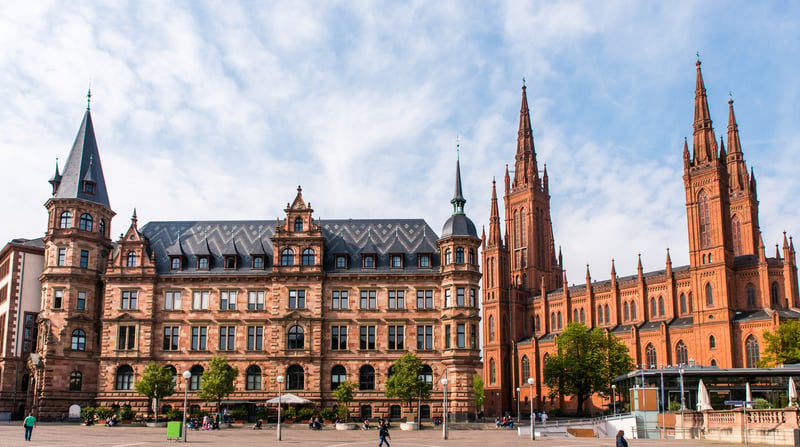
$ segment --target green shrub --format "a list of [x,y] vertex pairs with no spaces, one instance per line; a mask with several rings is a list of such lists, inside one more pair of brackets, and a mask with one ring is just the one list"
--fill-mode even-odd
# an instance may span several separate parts
[[314,408],[308,407],[304,407],[299,409],[297,413],[297,419],[304,421],[309,420],[314,416],[316,412]]
[[328,408],[321,409],[320,416],[323,420],[329,421],[333,421],[337,416],[337,410],[334,408],[332,408]]
[[771,405],[769,401],[765,399],[761,398],[756,398],[755,401],[756,402],[754,408],[757,409],[767,409],[771,408]]
[[179,409],[173,408],[169,410],[168,410],[165,415],[168,420],[173,421],[181,421],[183,418],[183,414],[181,410]]
[[245,420],[249,417],[249,413],[247,409],[243,407],[239,407],[232,410],[231,411],[231,416],[232,416],[234,420]]
[[132,410],[131,406],[126,404],[121,407],[119,411],[119,418],[122,420],[133,420],[136,415],[136,411]]
[[115,410],[109,407],[97,407],[95,410],[95,414],[97,415],[98,419],[103,420],[115,414]]
[[262,420],[267,421],[272,413],[273,413],[273,411],[267,407],[259,407],[257,411],[257,417]]
[[85,420],[90,416],[94,416],[96,410],[94,407],[90,406],[85,406],[81,411],[81,418]]
[[297,412],[295,408],[296,407],[290,406],[289,407],[282,411],[282,418],[285,419],[290,420],[294,419],[297,415]]

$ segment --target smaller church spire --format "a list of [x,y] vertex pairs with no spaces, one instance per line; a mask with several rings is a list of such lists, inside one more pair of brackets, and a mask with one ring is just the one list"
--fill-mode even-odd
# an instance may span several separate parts
[[611,270],[610,275],[612,279],[613,280],[617,279],[616,278],[615,261],[612,257],[611,264]]
[[462,191],[460,168],[460,160],[457,158],[455,186],[454,196],[450,202],[453,206],[453,215],[464,214],[464,206],[466,202],[463,196]]
[[716,143],[712,122],[710,115],[706,91],[701,69],[701,63],[698,56],[696,64],[696,83],[694,115],[693,134],[693,161],[695,164],[708,162],[716,158],[717,152],[715,147]]
[[588,285],[591,281],[591,277],[589,265],[587,262],[586,267],[586,281]]
[[728,102],[729,106],[728,129],[728,137],[729,151],[731,154],[736,153],[741,153],[741,146],[739,133],[738,129],[738,125],[736,119],[733,106],[734,102],[732,98],[732,93],[728,93],[730,94],[730,98]]
[[495,179],[493,177],[492,182],[492,191],[490,208],[489,229],[489,235],[488,244],[491,246],[499,246],[502,242],[500,227],[500,221]]
[[133,210],[133,211],[131,219],[131,223],[134,227],[136,226],[138,221],[137,216],[137,212],[135,207]]
[[58,160],[58,158],[56,158],[55,167],[55,172],[53,176],[49,181],[52,187],[52,195],[55,195],[57,189],[61,182],[62,177],[59,171]]
[[637,265],[637,274],[640,279],[643,277],[643,268],[641,258],[641,253],[637,254],[638,258]]
[[669,249],[667,246],[666,253],[666,272],[668,276],[672,276],[672,263]]

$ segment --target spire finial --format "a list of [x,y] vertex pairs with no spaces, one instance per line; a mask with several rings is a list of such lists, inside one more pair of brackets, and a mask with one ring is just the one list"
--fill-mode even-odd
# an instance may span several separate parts
[[729,103],[733,103],[732,95],[732,91],[729,91]]
[[700,63],[700,58],[699,51],[697,51],[696,53],[697,59],[698,66]]
[[91,110],[90,109],[91,93],[91,82],[90,80],[90,85],[87,94],[87,111]]
[[526,88],[526,80],[524,76],[522,79],[523,84],[523,88]]
[[460,160],[460,144],[461,138],[460,134],[458,134],[456,139],[457,143],[457,160]]

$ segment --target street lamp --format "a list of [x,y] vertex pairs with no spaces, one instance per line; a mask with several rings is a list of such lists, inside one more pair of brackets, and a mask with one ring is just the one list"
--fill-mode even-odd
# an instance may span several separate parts
[[664,370],[664,364],[659,364],[660,375],[661,385],[661,413],[662,417],[661,430],[661,438],[664,439],[664,415],[666,411],[666,404],[664,398],[664,373],[663,368]]
[[612,384],[611,386],[612,392],[612,396],[613,412],[612,416],[616,416],[616,400],[615,396],[616,384]]
[[284,376],[279,375],[275,378],[279,386],[278,412],[277,431],[277,440],[281,442],[281,418],[282,396],[282,385],[284,381]]
[[189,371],[185,371],[181,374],[185,380],[184,406],[183,411],[183,424],[182,428],[183,432],[183,442],[186,443],[187,441],[187,436],[186,415],[187,413],[189,380],[190,380],[193,374]]
[[443,387],[443,439],[446,440],[448,439],[447,416],[447,385],[448,381],[447,378],[442,378],[440,382]]
[[517,409],[517,423],[521,422],[520,421],[520,397],[521,399],[520,391],[520,387],[516,387],[516,391]]
[[533,407],[533,386],[536,381],[532,378],[528,378],[527,382],[528,382],[530,389],[530,410],[531,432],[531,441],[535,440],[535,421]]
[[685,437],[684,424],[685,423],[684,418],[685,401],[684,396],[684,384],[683,377],[684,371],[682,363],[679,367],[680,387],[681,399],[680,397],[681,405],[681,419],[682,439]]

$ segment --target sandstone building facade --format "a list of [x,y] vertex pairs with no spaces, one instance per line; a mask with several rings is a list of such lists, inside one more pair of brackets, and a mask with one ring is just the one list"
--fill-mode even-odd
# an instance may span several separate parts
[[[748,170],[742,150],[732,99],[729,104],[726,150],[722,137],[717,141],[712,124],[699,60],[697,64],[692,148],[684,143],[683,158],[690,265],[673,267],[668,250],[663,271],[643,272],[640,257],[638,271],[633,276],[618,278],[612,259],[609,280],[593,281],[587,265],[585,284],[568,287],[560,252],[556,253],[550,210],[548,169],[538,170],[525,87],[522,92],[522,102],[513,176],[506,170],[503,188],[504,222],[500,217],[496,188],[493,183],[488,234],[482,234],[484,366],[487,414],[514,413],[518,398],[526,409],[532,399],[536,409],[574,411],[576,403],[567,396],[549,396],[550,390],[542,385],[544,364],[555,349],[555,339],[571,321],[602,328],[623,340],[638,366],[645,368],[692,364],[728,368],[755,367],[763,347],[762,333],[774,330],[782,321],[799,318],[797,266],[793,241],[784,234],[783,245],[768,257],[760,233],[756,181],[752,168]],[[536,384],[531,397],[527,379],[534,378]],[[597,398],[589,404],[599,408],[604,402]]]

